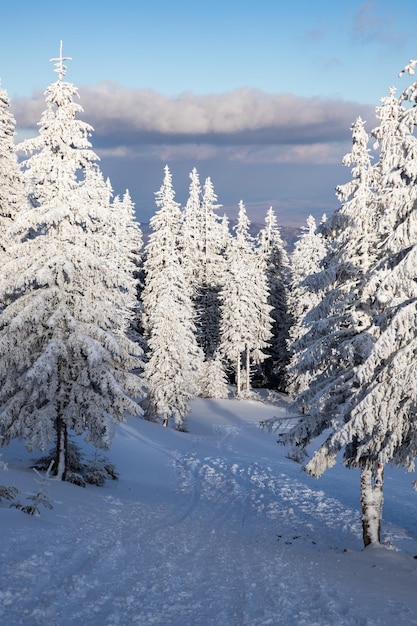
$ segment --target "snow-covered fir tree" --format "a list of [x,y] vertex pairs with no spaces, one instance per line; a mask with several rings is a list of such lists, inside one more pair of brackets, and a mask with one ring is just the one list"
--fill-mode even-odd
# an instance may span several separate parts
[[257,242],[258,246],[257,250],[260,260],[260,270],[265,273],[268,291],[268,302],[272,308],[271,315],[273,320],[272,333],[269,346],[265,352],[269,357],[261,365],[266,386],[282,391],[286,391],[286,369],[289,359],[288,346],[288,336],[290,325],[290,320],[288,308],[288,289],[287,284],[288,278],[287,274],[289,262],[281,235],[276,216],[271,206],[265,218],[265,227],[258,232]]
[[223,242],[223,235],[221,222],[215,212],[221,205],[217,204],[217,199],[211,179],[207,178],[204,183],[202,199],[201,257],[200,281],[197,287],[196,299],[198,340],[204,352],[206,360],[210,361],[214,356],[219,346],[220,334],[220,310],[219,293],[227,278],[227,269],[225,259],[225,250]]
[[26,202],[26,197],[21,170],[19,166],[14,141],[16,122],[10,110],[10,101],[6,90],[0,87],[0,259],[2,266],[6,259],[6,252],[10,249],[12,241],[12,237],[9,229],[18,211],[22,209]]
[[[335,463],[339,452],[343,451],[343,462],[350,467],[359,467],[361,471],[361,498],[364,545],[378,542],[380,537],[383,497],[383,477],[385,464],[392,463],[414,470],[414,460],[417,453],[417,436],[415,426],[415,410],[417,395],[413,372],[417,350],[416,315],[417,291],[416,287],[417,235],[416,205],[417,171],[415,165],[417,142],[414,132],[417,125],[417,82],[413,84],[402,93],[399,102],[395,102],[393,89],[376,112],[382,125],[373,131],[381,149],[379,162],[375,166],[373,174],[377,188],[373,198],[365,202],[368,211],[367,222],[374,228],[363,232],[362,249],[367,249],[367,268],[359,292],[362,310],[373,317],[368,336],[373,337],[367,358],[360,360],[354,370],[347,390],[327,426],[332,426],[327,437],[306,465],[306,471],[317,477]],[[305,441],[312,436],[298,427],[289,437],[294,442]],[[413,73],[417,62],[411,62],[405,70]]]
[[307,312],[303,320],[306,330],[292,345],[298,358],[292,365],[298,378],[307,377],[303,382],[304,388],[297,397],[297,406],[310,416],[304,423],[305,432],[327,428],[327,423],[349,391],[354,368],[369,355],[373,341],[371,313],[360,298],[376,250],[378,210],[374,188],[374,172],[368,147],[368,137],[362,121],[359,117],[352,126],[352,151],[344,157],[343,163],[352,168],[352,180],[337,188],[338,197],[343,203],[326,224],[326,235],[330,242],[328,251],[322,263],[323,269],[305,281],[311,291],[321,294],[319,303]]
[[227,244],[223,225],[215,212],[221,205],[217,204],[217,199],[211,179],[208,177],[205,181],[202,195],[201,266],[200,281],[197,287],[195,297],[197,332],[197,339],[204,352],[204,361],[200,372],[199,387],[200,396],[209,397],[227,397],[227,378],[222,360],[219,353],[221,313],[220,292],[228,278],[228,275],[225,252]]
[[203,191],[201,189],[197,170],[194,168],[190,175],[191,180],[188,200],[185,207],[181,231],[182,259],[185,273],[193,291],[193,301],[196,314],[197,340],[207,359],[211,359],[218,347],[219,335],[219,312],[218,293],[221,285],[224,280],[224,259],[222,255],[222,229],[220,221],[214,211],[222,205],[217,204],[217,199],[210,177],[205,180]]
[[20,148],[29,156],[23,163],[24,175],[31,206],[18,214],[13,229],[16,240],[13,257],[4,268],[4,279],[1,286],[2,296],[8,303],[0,317],[0,433],[7,444],[14,436],[24,440],[28,448],[42,450],[55,441],[54,473],[61,479],[71,479],[68,464],[68,438],[71,433],[82,435],[98,449],[110,446],[114,424],[124,419],[126,413],[142,414],[138,401],[143,395],[143,381],[131,371],[142,367],[142,350],[125,336],[135,303],[134,265],[124,251],[124,244],[111,235],[112,215],[108,189],[99,173],[97,161],[89,140],[93,128],[76,117],[82,112],[76,87],[64,80],[66,71],[61,43],[60,57],[53,59],[58,78],[45,92],[47,106],[39,124],[39,135],[21,144]]
[[[14,142],[16,122],[10,110],[10,101],[7,91],[0,86],[0,261],[2,268],[9,258],[12,247],[12,239],[10,228],[18,211],[23,209],[26,199],[25,191]],[[18,489],[0,485],[0,499],[12,500]],[[5,465],[0,460],[0,469],[6,469]],[[4,308],[5,302],[0,300],[0,309]]]
[[125,253],[132,261],[134,265],[134,277],[136,281],[136,304],[130,330],[131,338],[140,344],[144,349],[144,342],[142,324],[143,310],[141,296],[143,288],[143,235],[139,224],[135,219],[135,207],[128,190],[126,190],[122,197],[116,196],[112,203],[112,213],[114,221],[114,235],[118,240],[124,244]]
[[202,210],[201,206],[202,200],[201,196],[202,192],[199,176],[197,169],[193,168],[192,172],[189,174],[190,180],[189,191],[189,195],[182,214],[179,245],[180,245],[184,271],[190,285],[195,290],[201,281],[202,263],[202,243],[201,239],[202,223]]
[[314,277],[321,269],[321,264],[326,254],[326,240],[321,231],[317,227],[316,220],[311,215],[306,219],[306,224],[294,245],[294,249],[291,256],[288,296],[288,304],[291,323],[289,330],[288,347],[290,358],[287,370],[287,390],[292,398],[296,398],[299,393],[307,389],[313,376],[313,372],[309,369],[299,368],[298,363],[300,356],[299,351],[303,352],[304,348],[302,341],[298,341],[307,331],[308,312],[319,304],[321,295],[318,289],[314,287]]
[[327,243],[321,228],[317,224],[315,219],[311,214],[306,221],[306,225],[301,228],[301,232],[294,244],[294,249],[291,255],[290,264],[290,280],[289,299],[291,314],[293,321],[289,333],[291,341],[295,341],[304,334],[305,328],[302,323],[306,313],[320,301],[320,294],[311,290],[307,279],[320,271],[322,262],[326,254]]
[[[348,404],[356,389],[356,370],[371,354],[375,339],[372,307],[362,296],[364,287],[368,281],[369,273],[377,255],[379,207],[376,196],[375,183],[376,178],[368,147],[368,136],[359,117],[352,126],[352,151],[344,157],[343,164],[352,167],[352,181],[337,188],[338,196],[344,204],[332,217],[326,227],[327,235],[333,236],[330,249],[323,261],[323,269],[308,280],[322,293],[320,302],[308,312],[304,320],[308,329],[295,343],[302,346],[297,366],[302,373],[312,367],[313,374],[308,387],[301,392],[295,404],[307,414],[300,422],[281,438],[282,443],[294,445],[292,456],[299,460],[305,458],[305,451],[310,442],[326,431],[331,433],[338,428],[340,407]],[[326,467],[312,460],[305,465],[306,471],[318,477]]]
[[212,397],[215,387],[224,397],[225,387],[221,385],[212,385],[209,376],[221,381],[225,378],[222,361],[217,355],[220,332],[220,309],[219,292],[224,283],[226,270],[224,254],[222,225],[215,212],[221,205],[217,204],[217,199],[211,179],[207,178],[201,190],[198,172],[195,167],[190,174],[189,197],[184,209],[181,233],[182,261],[186,277],[192,289],[192,299],[195,313],[196,335],[197,341],[204,354],[204,361],[200,367],[199,388],[199,395]]
[[199,395],[206,398],[227,398],[229,394],[228,381],[223,361],[218,350],[210,359],[206,359],[202,364],[199,380]]
[[148,352],[145,373],[149,388],[146,404],[146,416],[151,420],[160,421],[167,426],[172,419],[177,429],[185,429],[185,417],[189,410],[189,402],[197,393],[197,381],[203,357],[202,350],[197,346],[192,299],[192,291],[184,269],[180,245],[182,216],[179,204],[175,201],[175,197],[170,170],[166,165],[162,185],[156,196],[157,211],[150,221],[151,232],[146,249],[146,259],[144,263],[145,285],[142,294],[144,313],[144,326]]
[[[385,134],[386,145],[381,154],[380,170],[384,184],[380,194],[380,202],[384,212],[380,221],[380,230],[385,236],[379,251],[380,259],[372,269],[365,297],[373,299],[375,308],[374,321],[379,334],[369,358],[357,369],[355,394],[341,408],[337,426],[310,462],[311,472],[321,472],[334,463],[339,450],[344,449],[345,464],[361,468],[362,476],[361,496],[363,512],[365,545],[379,541],[382,511],[383,466],[390,462],[413,471],[417,448],[417,432],[415,426],[415,411],[417,395],[414,372],[417,350],[416,315],[417,293],[417,221],[416,217],[417,187],[417,169],[415,165],[417,146],[415,131],[417,124],[417,83],[413,82],[403,93],[400,99],[401,110],[392,102],[393,92],[388,103],[392,113],[391,122]],[[413,74],[417,61],[412,61],[403,71]],[[380,117],[386,127],[390,118],[385,109]],[[377,129],[375,136],[383,137]]]
[[[271,315],[271,307],[268,303],[268,286],[265,273],[259,266],[259,259],[254,249],[254,242],[249,233],[250,224],[243,201],[240,200],[238,218],[235,230],[236,235],[231,242],[226,253],[229,273],[229,279],[224,286],[220,295],[222,306],[220,353],[229,364],[234,372],[237,388],[237,395],[241,396],[244,389],[245,394],[249,394],[251,385],[251,364],[257,365],[267,358],[266,350],[272,335],[271,329],[273,322]],[[242,380],[242,370],[244,375]]]

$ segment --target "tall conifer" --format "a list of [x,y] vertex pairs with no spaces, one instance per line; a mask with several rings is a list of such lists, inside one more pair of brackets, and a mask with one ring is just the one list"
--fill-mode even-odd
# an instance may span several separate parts
[[83,108],[73,99],[78,96],[76,87],[64,80],[66,70],[61,43],[60,57],[54,60],[58,78],[45,92],[47,106],[39,124],[39,135],[19,146],[30,156],[23,163],[25,180],[31,204],[29,210],[20,212],[13,226],[17,241],[14,257],[6,266],[2,295],[9,303],[0,316],[0,391],[1,435],[6,443],[15,436],[24,440],[29,449],[43,449],[55,440],[55,474],[61,479],[70,479],[68,437],[71,432],[82,435],[96,447],[106,448],[110,445],[114,424],[124,418],[126,412],[140,414],[141,410],[136,400],[143,395],[143,381],[131,371],[141,367],[141,349],[126,337],[135,301],[134,267],[124,250],[124,244],[112,236],[109,226],[112,220],[109,188],[103,182],[89,139],[93,128],[76,118]]
[[148,356],[145,373],[149,388],[146,406],[146,414],[149,419],[162,422],[167,427],[172,419],[177,429],[185,429],[185,417],[189,410],[189,402],[197,393],[197,381],[203,355],[197,344],[192,301],[192,291],[182,262],[181,237],[181,224],[182,218],[180,206],[175,200],[175,194],[172,184],[172,177],[167,165],[164,171],[164,179],[160,189],[156,194],[157,213],[151,218],[150,225],[152,230],[146,250],[146,260],[144,264],[145,284],[142,296],[144,311],[144,325],[147,342]]

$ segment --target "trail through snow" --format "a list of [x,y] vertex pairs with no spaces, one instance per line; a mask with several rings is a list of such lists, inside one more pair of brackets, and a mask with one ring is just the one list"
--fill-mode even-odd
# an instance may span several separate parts
[[[253,401],[196,399],[188,421],[189,433],[181,433],[139,420],[129,420],[119,427],[109,456],[117,466],[121,480],[107,483],[104,488],[83,488],[51,481],[48,491],[55,507],[35,519],[3,504],[0,511],[1,522],[0,621],[5,626],[25,625],[170,626],[385,626],[417,625],[417,552],[416,495],[411,488],[412,477],[396,470],[388,473],[384,525],[384,547],[362,550],[358,499],[358,474],[338,466],[318,482],[306,476],[275,442],[276,437],[260,429],[258,421],[286,411],[284,399],[279,406]],[[34,491],[34,479],[28,467],[30,457],[20,444],[14,443],[2,454],[10,469],[1,482],[18,486],[23,494]]]

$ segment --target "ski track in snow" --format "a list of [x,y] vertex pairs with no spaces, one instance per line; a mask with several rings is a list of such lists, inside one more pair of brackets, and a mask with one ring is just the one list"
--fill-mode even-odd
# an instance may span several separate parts
[[342,584],[330,580],[317,555],[319,550],[332,551],[335,561],[346,559],[345,549],[358,549],[361,533],[359,513],[319,489],[314,489],[282,471],[282,465],[271,463],[271,459],[254,459],[239,450],[240,429],[234,426],[212,425],[214,446],[210,449],[200,437],[193,437],[193,450],[163,452],[174,489],[166,491],[161,498],[140,497],[133,489],[130,500],[123,482],[95,491],[90,507],[74,499],[71,511],[64,512],[58,521],[39,524],[34,544],[25,529],[18,529],[10,542],[3,546],[0,580],[0,621],[5,626],[71,626],[80,625],[115,626],[135,624],[149,626],[369,626],[417,624],[415,617],[401,601],[386,603],[386,621],[364,614],[356,598],[344,593]]

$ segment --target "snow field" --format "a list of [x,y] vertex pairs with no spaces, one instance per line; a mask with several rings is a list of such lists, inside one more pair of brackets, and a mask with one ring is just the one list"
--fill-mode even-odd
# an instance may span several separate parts
[[[48,490],[55,509],[42,511],[41,518],[29,517],[3,503],[1,511],[0,621],[6,626],[74,626],[80,624],[96,626],[189,626],[373,626],[417,624],[416,561],[410,556],[417,553],[416,533],[412,535],[411,503],[413,495],[410,477],[396,471],[389,475],[386,499],[389,518],[384,520],[384,548],[362,551],[357,473],[337,467],[317,482],[303,473],[269,434],[259,428],[258,421],[286,411],[284,407],[254,401],[194,400],[186,434],[132,418],[118,428],[109,456],[119,469],[120,481],[107,483],[104,488],[81,488],[51,480]],[[3,481],[21,488],[20,499],[34,488],[28,453],[16,441],[2,455],[10,468]],[[397,494],[391,505],[391,492]]]

